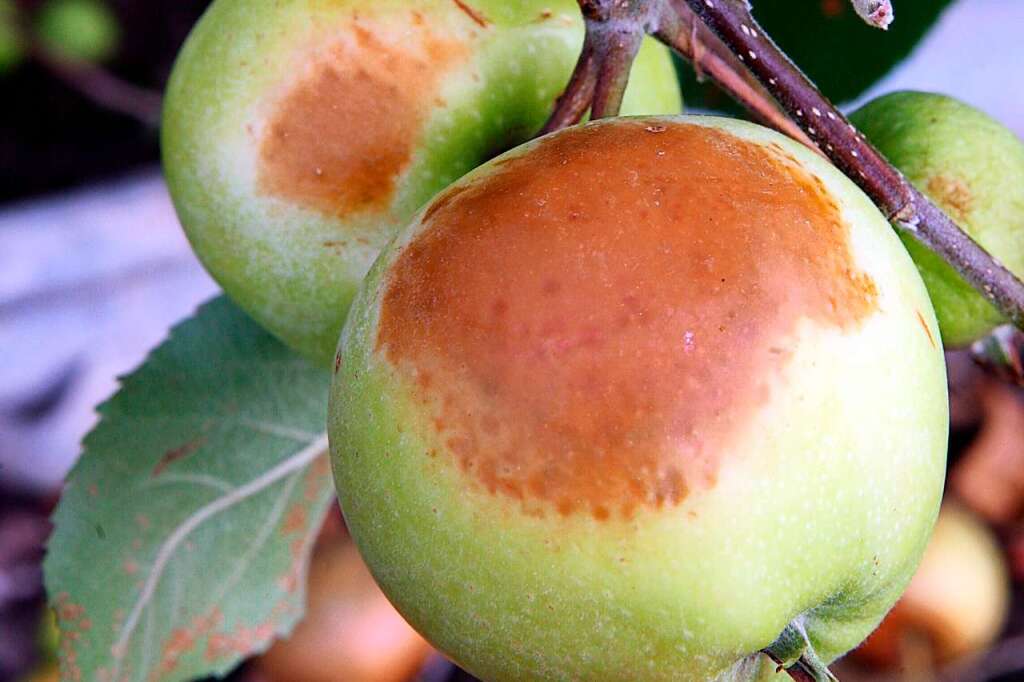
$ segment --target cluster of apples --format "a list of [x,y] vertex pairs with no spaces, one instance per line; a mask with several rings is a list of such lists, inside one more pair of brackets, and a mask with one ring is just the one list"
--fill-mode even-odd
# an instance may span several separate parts
[[[216,0],[185,45],[170,83],[164,125],[165,173],[182,223],[200,259],[231,297],[274,335],[334,373],[328,421],[335,480],[348,526],[377,583],[410,624],[438,649],[484,680],[565,679],[746,680],[779,675],[781,666],[832,661],[864,640],[899,597],[920,560],[937,515],[944,481],[948,412],[942,344],[966,344],[1001,321],[996,313],[935,256],[899,239],[867,196],[821,156],[770,130],[738,120],[678,115],[681,103],[670,57],[660,45],[644,44],[633,70],[622,113],[644,116],[597,121],[533,140],[572,71],[584,32],[573,0],[335,0]],[[905,92],[867,105],[854,118],[885,153],[1015,271],[1023,270],[1024,198],[1024,146],[996,122],[949,98]]]

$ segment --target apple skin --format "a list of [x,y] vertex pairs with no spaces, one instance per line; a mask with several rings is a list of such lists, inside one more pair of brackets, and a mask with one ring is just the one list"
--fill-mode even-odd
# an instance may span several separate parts
[[901,648],[906,637],[922,637],[935,665],[984,650],[995,641],[1006,622],[1010,601],[1010,581],[1006,558],[990,529],[969,511],[952,501],[943,504],[934,533],[918,569],[903,596],[876,631],[856,652],[856,658],[882,668],[897,668],[901,662]]
[[[232,299],[280,339],[322,366],[329,364],[351,299],[380,249],[437,191],[487,159],[530,138],[541,127],[572,72],[584,34],[579,9],[574,0],[466,0],[282,1],[216,0],[192,32],[177,61],[167,91],[162,137],[165,174],[179,218],[200,260]],[[648,39],[640,51],[623,104],[623,113],[678,113],[683,105],[669,51]]]
[[[921,191],[931,198],[970,235],[1016,275],[1024,277],[1024,144],[1013,132],[983,112],[946,95],[901,90],[878,98],[851,114],[850,119],[886,157]],[[900,235],[920,270],[934,305],[945,345],[950,348],[967,346],[1007,320],[943,259],[910,237]]]
[[[433,201],[386,249],[368,274],[341,335],[327,420],[335,482],[349,529],[379,585],[407,620],[436,647],[483,680],[672,680],[747,679],[775,674],[761,651],[791,622],[801,622],[822,659],[831,661],[864,640],[895,602],[918,564],[938,512],[944,476],[948,414],[943,356],[931,304],[913,263],[881,214],[847,178],[816,154],[765,128],[736,120],[686,116],[607,120],[573,128],[521,146],[472,172]],[[670,419],[695,414],[710,446],[647,422],[645,414]],[[820,232],[801,233],[810,214],[792,213],[789,203],[815,197],[832,212]],[[508,326],[492,328],[472,315],[490,310],[489,295]],[[788,310],[786,328],[769,333],[776,310]],[[578,447],[548,450],[538,445],[566,441]]]

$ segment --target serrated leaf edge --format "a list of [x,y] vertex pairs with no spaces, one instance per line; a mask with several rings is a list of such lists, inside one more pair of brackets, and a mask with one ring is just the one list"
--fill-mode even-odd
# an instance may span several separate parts
[[122,660],[144,610],[152,598],[167,566],[178,546],[195,530],[209,519],[267,488],[290,474],[298,471],[313,463],[318,457],[326,452],[328,447],[327,435],[323,432],[300,450],[245,484],[235,488],[223,496],[198,509],[181,523],[160,546],[150,572],[123,626],[113,650],[115,661],[113,676],[115,680]]

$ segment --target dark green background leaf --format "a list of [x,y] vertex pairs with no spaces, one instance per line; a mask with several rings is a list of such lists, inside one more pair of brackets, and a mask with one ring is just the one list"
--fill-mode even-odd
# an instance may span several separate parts
[[[857,97],[909,54],[952,0],[894,0],[895,20],[886,32],[870,27],[859,18],[848,0],[754,0],[752,4],[755,17],[780,46],[833,102],[844,102]],[[687,106],[737,112],[741,111],[728,96],[709,83],[698,84],[689,63],[678,64]]]
[[288,631],[302,613],[306,565],[311,546],[333,497],[323,434],[329,373],[311,366],[273,339],[227,300],[219,297],[172,331],[170,338],[154,351],[142,367],[123,380],[121,390],[100,408],[101,422],[85,441],[83,456],[73,470],[57,512],[45,566],[46,584],[63,633],[60,649],[64,680],[178,680],[230,670],[245,654],[265,648],[274,635]]

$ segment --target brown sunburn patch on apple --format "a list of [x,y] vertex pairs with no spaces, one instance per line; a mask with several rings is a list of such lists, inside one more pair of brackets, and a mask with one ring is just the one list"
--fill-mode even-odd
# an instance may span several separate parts
[[590,514],[598,521],[680,504],[691,491],[713,487],[734,436],[769,396],[792,352],[797,324],[803,319],[842,330],[852,329],[878,308],[875,283],[855,264],[839,209],[821,182],[780,149],[748,142],[727,132],[689,124],[640,122],[575,129],[543,141],[528,154],[503,160],[486,176],[458,186],[438,199],[424,216],[425,229],[396,257],[383,296],[376,346],[407,381],[414,397],[458,466],[487,492],[520,501],[526,514]]
[[443,76],[467,60],[471,51],[466,39],[451,32],[435,33],[419,12],[414,12],[403,27],[400,18],[390,18],[388,27],[354,15],[347,27],[338,28],[345,38],[312,54],[303,72],[275,103],[261,137],[257,183],[260,191],[332,215],[388,210],[399,178],[408,166],[431,108],[443,104],[437,96]]

